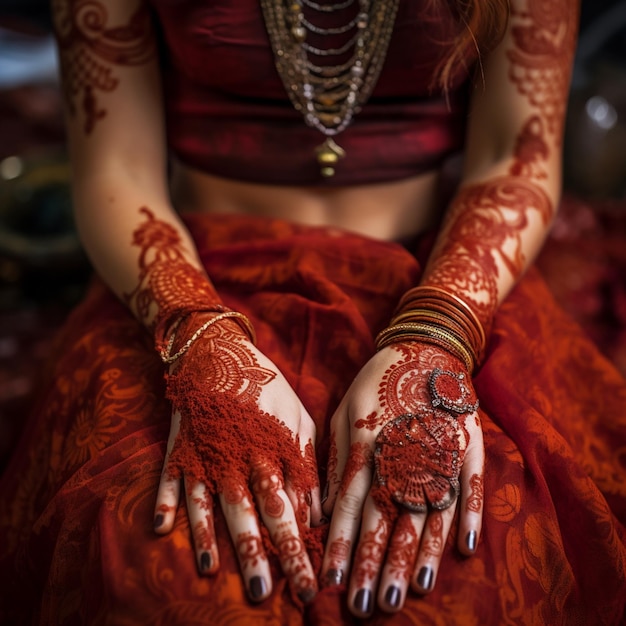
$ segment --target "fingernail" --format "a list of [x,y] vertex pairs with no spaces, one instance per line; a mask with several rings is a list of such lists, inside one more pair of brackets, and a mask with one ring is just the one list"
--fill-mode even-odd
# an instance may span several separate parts
[[309,588],[298,592],[298,594],[297,594],[299,598],[303,603],[303,604],[307,604],[315,597],[316,593],[317,592],[313,589]]
[[264,578],[259,576],[255,576],[250,579],[249,584],[249,589],[252,599],[257,600],[263,597],[267,591],[267,587]]
[[369,589],[360,589],[357,593],[354,600],[354,607],[362,613],[367,614],[371,613],[372,609],[372,595]]
[[466,540],[466,544],[469,551],[474,552],[476,549],[477,537],[477,533],[475,530],[471,530],[467,535]]
[[320,519],[320,524],[323,525],[328,523],[328,518],[324,516],[323,515]]
[[389,586],[385,594],[385,600],[390,607],[396,608],[400,605],[401,595],[401,591],[399,587],[393,585]]
[[210,553],[208,552],[204,552],[201,554],[200,561],[200,569],[203,571],[209,570],[211,568],[212,562],[212,558]]
[[327,571],[325,578],[326,586],[332,586],[341,585],[343,578],[343,571],[339,569],[332,569],[332,568]]
[[324,487],[321,500],[321,504],[325,503],[329,496],[329,483],[327,482]]
[[164,515],[159,513],[155,516],[153,524],[155,529],[158,528],[163,525],[164,521]]
[[420,587],[425,590],[430,590],[432,586],[433,580],[433,569],[429,566],[423,566],[420,570],[417,578],[417,582]]

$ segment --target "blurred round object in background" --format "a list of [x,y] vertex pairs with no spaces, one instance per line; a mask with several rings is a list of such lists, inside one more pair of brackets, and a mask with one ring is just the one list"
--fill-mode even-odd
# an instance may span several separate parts
[[26,269],[35,268],[45,273],[54,272],[84,264],[84,257],[74,225],[70,192],[70,166],[64,154],[56,153],[31,158],[15,156],[6,157],[0,163],[0,256],[10,260]]
[[566,189],[588,200],[626,199],[626,0],[619,0],[600,10],[590,19],[583,17],[571,90],[565,136],[564,157],[564,181]]
[[597,65],[590,83],[583,88],[572,92],[570,100],[566,131],[564,158],[564,181],[567,188],[577,194],[590,199],[626,198],[626,68],[619,65],[604,62]]

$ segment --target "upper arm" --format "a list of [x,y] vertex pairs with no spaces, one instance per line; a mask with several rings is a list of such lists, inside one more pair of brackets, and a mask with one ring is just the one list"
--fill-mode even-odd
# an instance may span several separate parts
[[560,188],[560,162],[563,127],[578,25],[578,2],[574,0],[511,0],[510,20],[503,40],[484,62],[483,78],[479,79],[473,98],[469,124],[464,177],[467,182],[479,180],[491,173],[524,174],[543,186],[552,198],[557,198]]
[[66,112],[68,138],[76,178],[80,179],[122,173],[149,186],[163,187],[166,159],[160,80],[157,62],[157,50],[151,16],[144,0],[51,0],[62,75],[62,82]]

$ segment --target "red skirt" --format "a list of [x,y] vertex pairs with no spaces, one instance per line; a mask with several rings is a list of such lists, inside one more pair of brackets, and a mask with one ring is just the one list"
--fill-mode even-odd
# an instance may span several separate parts
[[[198,576],[183,503],[172,534],[160,538],[152,530],[153,509],[169,428],[170,410],[164,398],[163,367],[148,336],[122,304],[98,282],[70,317],[60,336],[46,386],[0,487],[0,624],[222,625],[337,624],[353,623],[345,608],[345,588],[323,590],[303,612],[293,601],[275,562],[275,593],[260,606],[247,602],[223,518],[215,516],[222,568],[214,578]],[[482,537],[475,556],[463,559],[449,540],[434,592],[422,598],[410,593],[402,612],[393,616],[377,613],[364,623],[401,625],[622,624],[626,598],[626,383],[556,304],[536,271],[530,271],[502,306],[495,321],[487,359],[474,380],[482,407],[486,449],[485,516]],[[329,418],[356,373],[373,353],[373,336],[385,326],[400,295],[419,280],[421,263],[404,247],[330,229],[295,226],[279,221],[194,215],[186,218],[202,259],[225,304],[248,315],[257,330],[259,348],[279,366],[317,423],[319,468],[325,468]],[[312,532],[312,552],[321,552],[325,528]]]

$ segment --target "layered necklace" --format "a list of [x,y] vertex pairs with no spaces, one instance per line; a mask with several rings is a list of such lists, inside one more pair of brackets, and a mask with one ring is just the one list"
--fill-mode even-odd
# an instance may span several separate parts
[[333,139],[345,130],[370,96],[377,81],[385,59],[396,16],[399,0],[334,0],[317,2],[313,0],[260,0],[266,27],[271,43],[278,72],[293,105],[303,116],[306,123],[323,134],[326,138],[316,150],[321,176],[333,177],[337,163],[346,153]]

